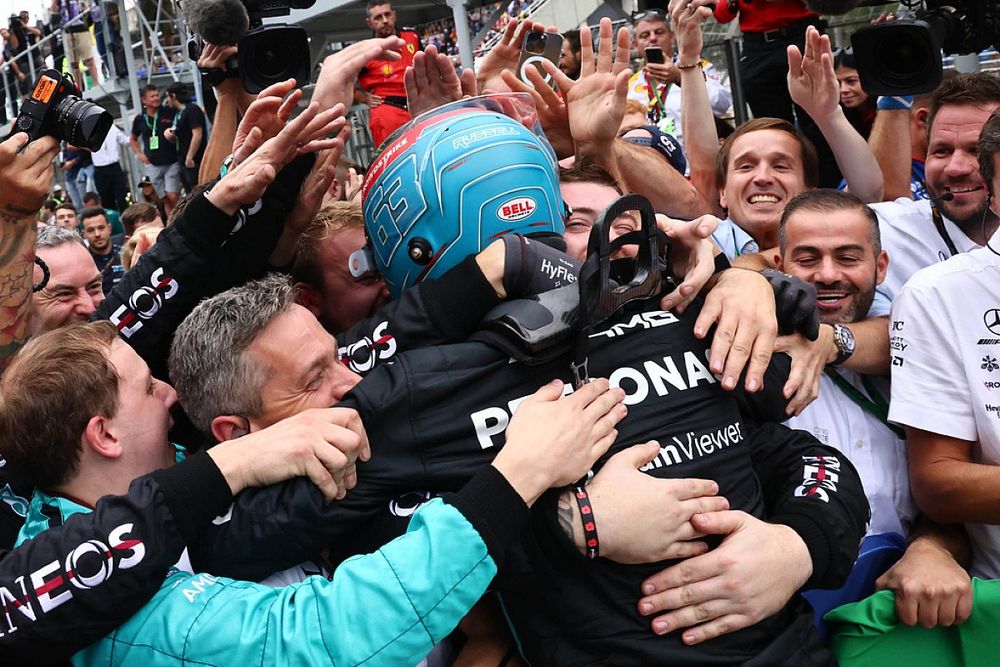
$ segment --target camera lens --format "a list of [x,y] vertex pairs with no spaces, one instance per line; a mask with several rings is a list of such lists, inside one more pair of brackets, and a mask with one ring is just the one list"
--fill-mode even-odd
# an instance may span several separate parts
[[51,111],[53,135],[74,145],[96,151],[101,147],[113,121],[112,116],[101,107],[72,95],[68,95],[61,99]]
[[251,63],[255,71],[265,77],[277,79],[288,69],[288,62],[284,54],[279,51],[276,47],[278,45],[270,45],[259,49],[252,55]]
[[257,93],[274,83],[294,77],[300,86],[308,83],[311,74],[308,38],[304,29],[299,26],[269,25],[253,29],[240,41],[238,55],[239,70],[245,89],[251,93]]

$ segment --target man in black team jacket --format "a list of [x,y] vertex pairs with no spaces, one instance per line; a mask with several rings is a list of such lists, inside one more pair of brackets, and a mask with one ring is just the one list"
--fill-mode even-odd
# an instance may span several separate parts
[[[662,449],[645,470],[656,477],[712,478],[756,539],[780,545],[769,586],[781,594],[780,602],[753,626],[694,647],[684,646],[678,634],[656,637],[636,608],[643,580],[666,564],[631,566],[584,558],[556,525],[553,499],[536,515],[519,564],[504,571],[499,588],[526,656],[533,664],[755,664],[832,663],[812,629],[810,613],[795,593],[800,587],[837,587],[849,571],[869,514],[858,476],[849,462],[808,434],[754,421],[783,415],[784,401],[766,397],[739,397],[723,390],[706,365],[710,340],[697,340],[691,331],[699,309],[696,303],[682,317],[656,310],[632,312],[609,322],[589,339],[590,373],[606,377],[626,391],[629,414],[620,424],[614,451],[656,437]],[[564,358],[537,367],[512,362],[508,354],[482,341],[407,350],[371,373],[339,403],[358,409],[374,445],[372,461],[359,468],[359,485],[341,502],[327,506],[313,500],[303,485],[286,485],[283,495],[268,491],[243,494],[209,550],[207,570],[258,577],[327,543],[349,553],[351,544],[368,549],[363,531],[372,521],[391,515],[390,498],[418,487],[438,492],[457,488],[498,452],[512,409],[544,378],[570,379],[569,366]],[[240,303],[220,298],[203,302],[192,315],[195,324],[223,303]],[[268,348],[286,353],[291,366],[300,350],[272,339]],[[244,290],[282,289],[274,280],[244,286]],[[243,558],[253,534],[253,563]],[[714,548],[731,553],[731,536]],[[767,385],[783,386],[773,375]]]

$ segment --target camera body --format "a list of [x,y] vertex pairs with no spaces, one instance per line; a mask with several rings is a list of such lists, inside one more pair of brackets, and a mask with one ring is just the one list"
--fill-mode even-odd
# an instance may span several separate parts
[[75,83],[72,78],[53,69],[47,69],[40,74],[29,97],[22,105],[19,115],[12,125],[10,133],[25,132],[31,141],[44,136],[51,136],[79,147],[93,151],[98,150],[103,143],[113,122],[112,116],[101,107],[80,98]]
[[1000,47],[1000,0],[927,0],[924,8],[917,11],[914,18],[898,20],[862,29],[853,34],[851,40],[863,89],[871,95],[906,95],[923,93],[932,90],[940,83],[942,75],[941,51],[947,54],[978,53],[993,44]]

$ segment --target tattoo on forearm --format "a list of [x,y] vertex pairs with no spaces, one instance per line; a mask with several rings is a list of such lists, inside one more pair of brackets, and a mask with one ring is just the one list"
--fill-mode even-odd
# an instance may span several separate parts
[[574,511],[574,502],[570,496],[570,492],[566,491],[560,495],[557,506],[557,517],[560,528],[568,538],[575,543],[575,530],[577,522]]

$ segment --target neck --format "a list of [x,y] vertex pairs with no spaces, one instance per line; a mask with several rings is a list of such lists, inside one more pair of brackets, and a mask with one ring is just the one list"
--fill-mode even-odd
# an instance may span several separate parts
[[76,479],[54,488],[50,491],[50,495],[62,497],[82,506],[92,509],[96,506],[98,499],[107,493],[98,493],[92,490],[85,488],[86,485],[79,483],[79,478],[74,478]]
[[984,246],[998,229],[998,218],[991,211],[987,213],[985,225],[979,220],[962,225],[958,225],[963,232],[973,241],[980,246]]
[[146,107],[146,111],[147,115],[151,116],[155,116],[160,107],[157,106],[155,107]]

